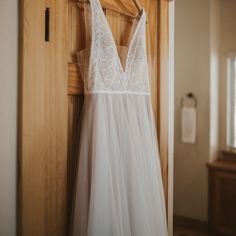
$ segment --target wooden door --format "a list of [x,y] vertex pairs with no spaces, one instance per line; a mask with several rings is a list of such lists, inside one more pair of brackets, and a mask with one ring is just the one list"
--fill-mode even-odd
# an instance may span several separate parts
[[[65,1],[49,0],[45,1],[39,0],[25,0],[20,2],[20,29],[20,60],[19,117],[19,141],[18,186],[18,235],[31,236],[61,235],[66,235],[66,216],[67,202],[66,198],[67,178],[67,134],[68,112],[67,84],[67,38],[65,34],[68,27],[67,22],[61,19],[67,19],[67,5]],[[45,13],[46,7],[50,7],[50,33],[48,42],[45,41]]]
[[[76,163],[78,158],[77,153],[79,137],[81,108],[83,103],[83,86],[76,62],[75,52],[85,47],[83,7],[74,0],[57,1],[53,0],[22,0],[21,4],[20,77],[19,149],[18,202],[18,234],[25,236],[48,236],[67,235],[68,223],[71,207]],[[164,0],[139,0],[140,4],[144,7],[147,13],[147,41],[152,100],[159,141],[164,188],[167,200],[167,112],[167,99],[168,37],[167,32],[168,2]],[[131,0],[101,0],[102,5],[113,33],[116,43],[122,45],[127,43],[132,23],[132,18],[137,12]],[[48,6],[50,10],[50,29],[49,42],[45,42],[45,10]]]

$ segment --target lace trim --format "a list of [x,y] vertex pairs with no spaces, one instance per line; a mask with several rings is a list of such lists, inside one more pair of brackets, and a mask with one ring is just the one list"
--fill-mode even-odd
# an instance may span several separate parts
[[123,93],[146,94],[150,94],[148,75],[148,69],[146,51],[146,16],[144,10],[140,19],[136,27],[128,48],[128,52],[125,65],[123,69],[111,30],[101,7],[99,0],[91,0],[91,16],[92,40],[89,60],[87,64],[80,58],[78,62],[84,82],[84,93]]
[[149,92],[141,92],[125,91],[109,91],[105,90],[103,91],[102,90],[98,91],[87,92],[83,93],[86,95],[87,94],[106,94],[113,95],[120,94],[135,95],[145,95],[149,96],[152,94]]

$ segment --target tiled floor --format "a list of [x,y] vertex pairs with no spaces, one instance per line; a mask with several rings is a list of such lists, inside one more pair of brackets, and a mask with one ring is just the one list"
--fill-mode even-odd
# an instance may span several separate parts
[[181,227],[174,227],[174,235],[172,236],[210,236],[210,235],[206,233],[200,232],[185,228]]

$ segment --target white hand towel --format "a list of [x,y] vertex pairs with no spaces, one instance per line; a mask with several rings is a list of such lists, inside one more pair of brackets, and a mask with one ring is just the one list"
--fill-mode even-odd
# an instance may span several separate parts
[[183,107],[182,110],[181,124],[182,132],[182,142],[194,144],[196,141],[196,108],[192,107]]

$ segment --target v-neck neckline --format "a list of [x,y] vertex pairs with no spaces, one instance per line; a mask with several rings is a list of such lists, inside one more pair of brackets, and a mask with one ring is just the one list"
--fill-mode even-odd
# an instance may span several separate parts
[[132,25],[131,29],[131,33],[129,36],[127,48],[127,54],[125,60],[124,67],[122,66],[122,62],[118,52],[118,48],[117,48],[113,34],[110,26],[108,22],[105,14],[103,10],[101,5],[100,0],[94,0],[97,1],[97,2],[106,27],[107,32],[109,33],[112,41],[112,45],[114,49],[116,55],[115,55],[121,71],[122,72],[122,76],[124,79],[126,78],[128,61],[130,56],[130,52],[132,45],[137,33],[143,18],[145,14],[145,11],[142,7],[142,11],[139,20],[136,25],[134,31],[133,29],[134,25]]

